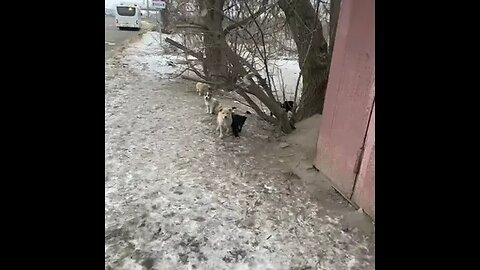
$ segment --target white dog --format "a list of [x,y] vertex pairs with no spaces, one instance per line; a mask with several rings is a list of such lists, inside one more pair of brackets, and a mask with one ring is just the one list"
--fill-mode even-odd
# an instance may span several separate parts
[[231,131],[232,119],[232,109],[230,108],[221,108],[217,116],[217,126],[216,130],[220,130],[220,134],[219,137],[222,138],[230,129]]
[[214,98],[213,98],[211,93],[207,91],[204,96],[204,100],[206,108],[206,113],[216,114],[215,113],[215,111],[220,104],[218,100]]
[[207,84],[200,82],[199,81],[196,85],[196,90],[199,96],[201,96],[205,94],[206,92],[210,90],[210,86]]

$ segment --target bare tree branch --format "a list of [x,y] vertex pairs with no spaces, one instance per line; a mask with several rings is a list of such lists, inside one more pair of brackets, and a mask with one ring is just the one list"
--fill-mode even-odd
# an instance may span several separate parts
[[254,13],[250,13],[251,16],[242,20],[238,22],[232,20],[232,24],[231,24],[224,29],[224,33],[226,34],[235,29],[241,27],[246,24],[250,22],[263,13],[277,4],[275,1],[275,3],[268,6],[267,7],[268,0],[263,0],[261,4],[261,6],[258,11]]
[[278,124],[278,120],[264,113],[258,106],[248,95],[243,89],[239,89],[238,88],[237,93],[245,99],[252,109],[254,109],[257,114],[263,119],[274,124]]
[[192,77],[184,75],[182,75],[181,78],[187,80],[196,82],[200,82],[212,85],[217,85],[217,86],[222,84],[223,83],[209,81],[205,80]]
[[268,63],[266,50],[265,45],[264,33],[263,33],[262,29],[255,18],[254,18],[251,10],[246,1],[245,4],[245,5],[259,31],[261,35],[261,37],[263,48],[263,55],[262,60],[263,58],[266,74],[266,76],[268,80],[268,88],[270,91],[267,92],[271,98],[274,98],[272,91],[271,93],[271,86],[272,84],[270,80],[270,75],[268,67]]
[[173,46],[178,48],[182,50],[188,54],[202,61],[204,61],[204,58],[202,53],[198,52],[196,52],[175,41],[169,38],[166,38],[165,41]]
[[207,77],[204,75],[200,73],[201,72],[197,70],[197,69],[192,66],[191,66],[187,69],[195,73],[196,75],[205,80],[207,80]]
[[[254,72],[255,75],[259,81],[260,84],[267,94],[270,97],[274,99],[274,96],[270,86],[268,85],[266,81],[256,70],[253,65],[247,62],[244,58],[240,57],[236,54],[233,57],[237,58],[238,61],[249,68],[250,72]],[[242,26],[240,26],[251,38],[255,46],[265,64],[266,63],[267,63],[265,58],[262,54],[260,49],[252,34],[246,29]],[[230,20],[232,19],[226,16],[224,17]],[[268,73],[267,71],[267,75],[268,77]]]
[[193,29],[204,30],[208,30],[208,28],[206,26],[198,24],[190,23],[188,24],[177,24],[176,27],[178,29]]

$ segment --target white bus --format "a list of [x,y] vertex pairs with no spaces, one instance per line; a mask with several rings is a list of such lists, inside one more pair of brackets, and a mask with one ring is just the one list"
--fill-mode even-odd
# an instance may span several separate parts
[[121,30],[126,29],[133,29],[140,30],[141,26],[141,11],[140,7],[136,4],[123,4],[123,3],[116,6],[115,14],[116,20],[116,27]]

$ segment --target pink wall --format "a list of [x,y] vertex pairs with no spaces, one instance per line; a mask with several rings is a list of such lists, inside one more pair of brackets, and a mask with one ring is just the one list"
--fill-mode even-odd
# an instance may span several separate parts
[[[374,214],[374,171],[374,128],[374,123],[369,125],[374,104],[375,92],[375,0],[342,0],[331,67],[317,146],[316,167],[321,170],[344,196],[355,201],[358,205]],[[365,148],[359,172],[357,166],[365,141],[370,150]]]
[[358,174],[352,199],[370,216],[375,220],[375,105],[374,105],[370,122],[365,143],[365,148],[362,162],[360,170]]

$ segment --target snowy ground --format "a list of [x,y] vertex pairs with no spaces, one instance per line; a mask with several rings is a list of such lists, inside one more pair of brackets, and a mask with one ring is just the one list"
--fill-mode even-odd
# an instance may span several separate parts
[[[277,141],[282,139],[271,126],[253,116],[248,119],[240,138],[227,137],[220,140],[215,130],[215,116],[205,114],[202,97],[195,95],[193,83],[167,79],[183,68],[170,66],[168,61],[175,61],[175,57],[158,55],[161,51],[152,33],[147,33],[143,39],[106,61],[105,70],[105,269],[358,269],[374,269],[375,260],[372,239],[345,228],[338,212],[312,198],[310,191],[286,165],[290,154],[283,157]],[[232,102],[222,99],[223,104]],[[348,206],[337,206],[348,210]]]

